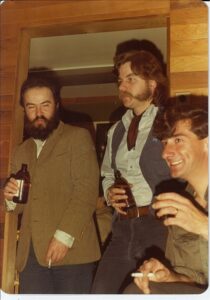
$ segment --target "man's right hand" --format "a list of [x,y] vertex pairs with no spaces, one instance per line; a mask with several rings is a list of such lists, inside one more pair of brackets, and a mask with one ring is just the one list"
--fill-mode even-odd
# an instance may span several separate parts
[[[134,280],[135,283],[144,294],[150,294],[149,282],[151,281],[158,282],[170,282],[181,281],[179,274],[177,274],[170,270],[158,260],[154,258],[151,258],[151,259],[144,261],[144,263],[139,267],[138,271],[142,273],[144,275],[141,277],[136,277]],[[154,276],[147,276],[149,272],[154,274]]]
[[5,185],[4,190],[4,198],[8,200],[12,200],[15,194],[16,194],[18,190],[18,186],[17,182],[15,178],[12,177],[10,178],[9,179]]
[[107,196],[108,200],[113,208],[119,213],[122,214],[126,215],[126,212],[122,210],[126,205],[125,200],[128,198],[126,194],[125,195],[125,190],[120,188],[117,188],[113,186],[112,186],[108,189]]

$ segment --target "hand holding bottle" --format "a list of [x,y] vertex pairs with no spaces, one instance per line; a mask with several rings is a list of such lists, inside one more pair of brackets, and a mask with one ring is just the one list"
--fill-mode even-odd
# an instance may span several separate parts
[[30,177],[29,173],[27,169],[27,165],[26,164],[22,164],[22,166],[20,170],[18,171],[14,177],[10,177],[5,186],[4,191],[4,195],[7,200],[14,200],[12,201],[16,203],[25,204],[26,203],[28,199],[28,195],[30,186]]
[[129,208],[136,207],[135,199],[134,198],[131,190],[131,186],[128,182],[121,174],[119,170],[115,170],[115,180],[114,184],[108,191],[108,199],[116,210],[118,212],[121,214],[126,215]]
[[126,201],[128,197],[126,194],[126,193],[125,189],[117,187],[116,188],[113,184],[108,190],[107,196],[108,200],[112,206],[118,213],[126,215],[126,212],[123,210],[126,206]]
[[4,198],[11,201],[11,199],[12,201],[14,196],[18,191],[18,184],[17,180],[13,177],[10,177],[6,183],[4,189]]

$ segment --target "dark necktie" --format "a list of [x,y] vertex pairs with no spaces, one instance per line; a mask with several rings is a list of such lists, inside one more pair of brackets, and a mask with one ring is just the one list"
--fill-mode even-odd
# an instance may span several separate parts
[[142,116],[142,114],[138,116],[134,116],[131,122],[128,130],[127,141],[127,146],[129,151],[133,148],[135,147],[137,135],[138,133],[138,128],[140,120]]

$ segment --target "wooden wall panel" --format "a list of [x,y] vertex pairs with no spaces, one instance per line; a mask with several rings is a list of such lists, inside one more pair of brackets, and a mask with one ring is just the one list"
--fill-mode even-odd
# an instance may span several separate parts
[[176,25],[174,24],[171,28],[171,41],[175,41],[180,40],[178,41],[187,40],[194,39],[192,40],[207,38],[208,30],[208,24],[201,23],[199,24],[187,24],[179,25],[181,24]]
[[12,122],[12,115],[11,111],[0,111],[0,125],[4,124],[8,124]]
[[[169,47],[169,63],[172,69],[171,80],[171,92],[181,91],[187,88],[191,91],[207,92],[206,73],[206,58],[202,59],[206,54],[207,24],[207,12],[200,0],[166,0],[162,1],[150,0],[125,0],[121,1],[115,0],[75,0],[71,1],[67,0],[23,1],[6,1],[0,8],[0,24],[1,28],[0,43],[3,47],[0,65],[0,107],[2,143],[0,147],[0,184],[7,175],[11,149],[22,139],[23,114],[18,104],[18,94],[22,81],[26,78],[29,54],[29,44],[31,36],[61,35],[66,34],[70,31],[95,32],[118,29],[135,28],[139,26],[143,28],[147,23],[147,28],[161,25],[166,16],[170,18]],[[16,219],[6,213],[5,230],[4,257],[2,288],[7,292],[14,292],[14,273],[15,253]],[[188,63],[181,67],[181,61],[193,54],[193,63]],[[191,54],[184,50],[192,45],[193,49]],[[180,82],[180,78],[186,78],[186,87]],[[0,236],[0,252],[2,253],[3,242]],[[5,215],[0,213],[0,225],[5,221],[1,218]],[[200,41],[200,48],[195,50]],[[190,76],[194,79],[191,83]],[[202,66],[198,69],[198,63]],[[2,200],[2,188],[0,194]],[[112,20],[109,24],[105,22]],[[173,43],[175,48],[173,53]]]
[[1,53],[1,68],[8,67],[10,67],[16,65],[16,57],[18,53],[18,45],[16,40],[6,39],[5,39],[1,41],[0,49]]
[[[0,111],[9,111],[11,112],[13,108],[13,95],[8,95],[4,94],[6,95],[0,95]],[[0,76],[2,85],[0,85],[1,86],[5,85],[4,84],[3,79],[4,77],[2,76],[1,78]],[[15,75],[13,74],[12,74],[13,76]],[[0,75],[1,77],[1,72]],[[14,94],[14,91],[13,92]],[[10,120],[9,121],[10,123]]]
[[169,53],[170,64],[169,68],[170,72],[170,87],[171,95],[175,95],[177,93],[188,92],[196,94],[201,94],[208,95],[208,8],[200,0],[200,7],[198,1],[189,7],[182,6],[182,1],[177,1],[176,6],[172,0],[171,4],[170,19],[169,42],[170,55]]
[[189,56],[185,56],[173,57],[173,59],[171,59],[170,69],[171,73],[176,72],[191,72],[192,70],[195,71],[207,71],[208,69],[208,59],[207,55],[187,55]]
[[202,3],[202,0],[171,0],[171,9],[180,9],[194,7],[198,7],[203,6],[206,4]]
[[206,56],[208,52],[208,40],[205,38],[198,38],[200,39],[190,40],[174,40],[173,42],[173,46],[171,50],[171,55],[174,57],[182,56],[195,55],[202,55]]
[[[6,39],[17,39],[18,35],[19,35],[19,31],[17,26],[15,26],[11,23],[12,24],[5,23],[4,25],[1,21],[0,25],[1,23],[0,38],[0,42],[4,41]],[[0,9],[0,17],[2,18],[1,6]]]
[[[51,1],[51,4],[44,7],[38,7],[22,6],[22,9],[19,8],[18,2],[14,3],[13,7],[9,7],[5,2],[4,9],[4,13],[2,13],[2,24],[23,24],[29,26],[33,23],[40,24],[46,24],[59,23],[60,19],[80,17],[87,19],[91,18],[92,20],[97,19],[101,19],[105,18],[108,19],[113,18],[113,16],[123,17],[128,16],[142,16],[163,14],[167,14],[169,10],[169,1],[160,1],[152,0],[148,1],[142,0],[123,1],[113,0],[108,1],[104,0],[96,1],[68,1],[59,3]],[[88,15],[87,12],[87,6],[88,8]]]
[[170,80],[171,88],[174,89],[188,89],[192,88],[192,87],[196,89],[202,88],[207,88],[208,86],[208,71],[190,72],[192,71],[188,72],[181,72],[171,73]]
[[9,158],[1,157],[4,159],[1,159],[1,180],[5,180],[6,177],[7,179],[8,173],[8,168]]
[[[187,24],[206,23],[208,18],[208,17],[206,13],[207,6],[201,1],[203,0],[189,0],[192,2],[191,3],[187,5],[183,5],[183,4],[185,0],[176,0],[170,2],[170,7],[171,13],[173,10],[173,18],[169,21],[171,21],[171,24]],[[177,1],[180,1],[180,5],[177,5]],[[197,9],[196,15],[195,13],[195,9]]]
[[[169,0],[162,1],[128,0],[121,1],[115,0],[85,1],[81,0],[71,1],[57,1],[51,0],[39,1],[6,1],[0,8],[1,35],[0,40],[2,46],[0,72],[0,82],[3,82],[0,94],[0,113],[2,117],[2,141],[0,158],[1,162],[0,182],[4,182],[2,176],[6,176],[10,158],[5,157],[21,139],[22,135],[23,119],[23,115],[22,111],[18,105],[18,94],[22,81],[26,78],[28,65],[30,37],[38,36],[61,35],[71,33],[92,32],[109,31],[123,29],[144,28],[146,23],[146,27],[165,26],[165,17],[169,12]],[[16,225],[16,220],[10,215],[6,213],[5,229],[4,258],[2,286],[6,292],[14,292],[14,287],[15,235]],[[103,21],[112,21],[108,24]],[[2,189],[0,193],[2,197]]]
[[15,79],[14,72],[10,72],[4,71],[6,72],[0,72],[1,80],[2,80],[0,86],[0,96],[6,95],[10,95],[13,94],[15,87]]

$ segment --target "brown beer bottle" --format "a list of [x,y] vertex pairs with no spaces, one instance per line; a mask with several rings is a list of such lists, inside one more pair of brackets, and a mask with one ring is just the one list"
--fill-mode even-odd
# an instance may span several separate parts
[[129,184],[127,180],[123,177],[122,176],[119,170],[116,170],[115,173],[115,180],[114,187],[120,188],[124,189],[126,194],[129,197],[125,200],[121,200],[126,203],[125,211],[132,207],[136,207],[136,203],[133,195]]
[[22,166],[20,170],[16,173],[15,178],[17,180],[19,189],[13,198],[13,202],[20,204],[24,204],[27,203],[29,190],[30,186],[30,175],[27,168],[27,164],[22,164]]

